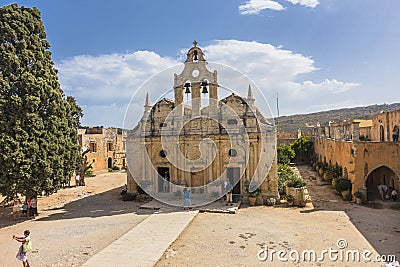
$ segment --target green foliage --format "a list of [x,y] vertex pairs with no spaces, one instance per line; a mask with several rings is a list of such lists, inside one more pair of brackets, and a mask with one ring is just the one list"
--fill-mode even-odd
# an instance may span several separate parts
[[349,179],[343,178],[339,178],[335,179],[335,190],[340,193],[347,190],[351,189],[352,185],[351,181]]
[[300,188],[305,186],[306,184],[304,180],[300,177],[296,175],[292,178],[293,179],[288,180],[286,184],[289,187]]
[[312,152],[312,148],[313,144],[311,140],[307,139],[309,138],[305,136],[302,136],[296,140],[293,144],[291,144],[292,149],[295,151],[295,155],[305,155],[309,152]]
[[251,197],[256,197],[260,195],[261,193],[261,192],[260,188],[258,188],[252,192],[248,192],[248,196]]
[[94,177],[97,176],[93,173],[92,168],[92,167],[88,168],[87,168],[85,172],[85,177]]
[[19,193],[25,195],[40,195],[44,193],[48,195],[58,190],[63,183],[67,183],[74,170],[80,163],[79,148],[76,128],[83,113],[72,97],[65,97],[58,81],[57,72],[51,59],[50,45],[46,39],[46,34],[37,8],[20,7],[16,4],[0,7],[0,152],[0,193],[9,196]]
[[306,185],[303,179],[296,174],[289,165],[285,164],[279,164],[278,167],[278,190],[280,195],[285,195],[286,193],[285,188],[286,186],[299,188],[304,186]]
[[277,155],[278,163],[283,164],[289,164],[291,160],[295,157],[295,152],[292,148],[291,146],[283,145],[279,145],[277,149]]

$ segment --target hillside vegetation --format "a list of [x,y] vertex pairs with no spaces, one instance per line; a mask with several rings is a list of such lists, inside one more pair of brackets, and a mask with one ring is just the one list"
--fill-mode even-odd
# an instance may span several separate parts
[[360,119],[371,119],[373,115],[377,114],[383,111],[391,111],[395,110],[400,109],[400,103],[389,104],[373,105],[362,107],[346,108],[313,113],[307,114],[300,114],[288,116],[282,116],[277,118],[278,132],[296,132],[299,128],[303,131],[307,131],[309,130],[308,126],[314,126],[319,122],[321,126],[324,125],[328,125],[330,121],[335,121],[337,122],[345,120]]

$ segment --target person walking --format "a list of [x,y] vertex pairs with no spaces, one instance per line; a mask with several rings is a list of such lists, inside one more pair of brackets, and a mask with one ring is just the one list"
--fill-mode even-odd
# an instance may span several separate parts
[[25,230],[24,232],[24,236],[20,237],[13,235],[13,240],[15,240],[19,242],[21,242],[21,246],[20,246],[17,254],[16,257],[18,260],[22,261],[24,267],[30,267],[30,265],[28,259],[27,252],[31,250],[32,248],[32,244],[30,238],[30,232],[29,230]]

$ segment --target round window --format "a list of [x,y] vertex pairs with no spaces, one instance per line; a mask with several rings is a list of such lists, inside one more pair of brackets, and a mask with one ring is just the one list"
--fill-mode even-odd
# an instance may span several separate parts
[[161,150],[159,154],[161,156],[159,157],[165,158],[167,154],[167,151],[165,150]]
[[230,157],[236,157],[237,155],[237,151],[234,149],[230,149],[228,153]]

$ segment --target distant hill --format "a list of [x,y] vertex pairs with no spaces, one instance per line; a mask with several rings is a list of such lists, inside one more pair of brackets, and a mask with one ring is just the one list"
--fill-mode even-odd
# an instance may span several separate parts
[[380,113],[382,111],[391,111],[395,110],[400,109],[400,103],[395,103],[391,104],[373,105],[362,107],[346,108],[313,113],[307,114],[300,114],[288,116],[282,116],[277,118],[278,130],[280,132],[296,132],[299,128],[303,131],[307,131],[309,130],[307,126],[312,126],[318,123],[322,126],[323,125],[328,125],[330,121],[335,121],[337,122],[345,120],[360,119],[371,119],[373,115]]

